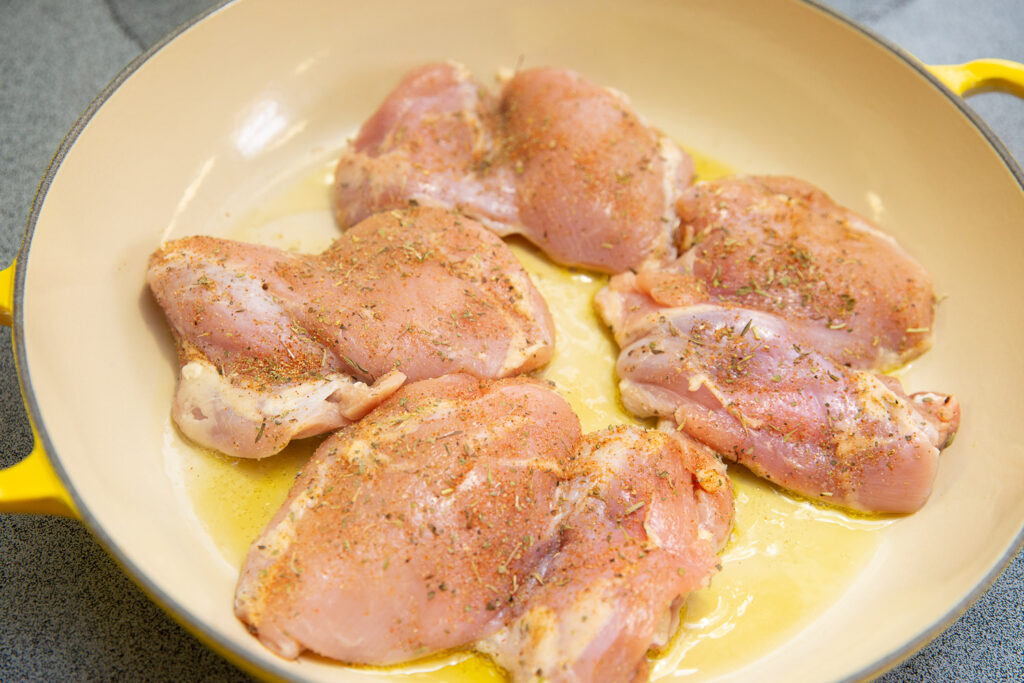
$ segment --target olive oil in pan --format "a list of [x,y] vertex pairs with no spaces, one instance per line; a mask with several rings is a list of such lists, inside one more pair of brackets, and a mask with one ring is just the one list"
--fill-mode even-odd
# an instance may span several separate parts
[[[853,516],[792,497],[734,465],[729,470],[735,487],[736,525],[722,558],[723,568],[708,588],[690,595],[681,615],[682,627],[666,647],[652,659],[652,679],[669,678],[706,679],[747,664],[780,644],[836,601],[871,558],[890,519]],[[547,300],[557,327],[557,351],[550,365],[534,374],[552,381],[578,414],[585,432],[620,423],[651,424],[628,415],[619,401],[614,370],[618,349],[593,309],[593,295],[608,281],[606,276],[557,266],[529,244],[515,238],[509,243]],[[169,459],[177,460],[189,501],[215,546],[230,565],[240,567],[248,547],[284,500],[295,475],[319,443],[319,438],[292,443],[284,452],[262,461],[236,459],[184,445],[182,438],[174,432],[175,447],[167,446]],[[234,223],[227,237],[302,251],[321,251],[339,234],[329,208],[332,160],[327,160],[260,202]],[[414,681],[502,681],[500,672],[483,658],[465,652],[436,656],[404,666],[361,670]],[[708,180],[731,172],[727,166],[696,155],[698,177]]]

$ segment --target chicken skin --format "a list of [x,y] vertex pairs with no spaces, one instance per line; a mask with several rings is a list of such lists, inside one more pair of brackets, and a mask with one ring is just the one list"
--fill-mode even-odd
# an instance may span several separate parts
[[794,178],[771,176],[739,176],[698,183],[684,193],[677,206],[681,219],[679,235],[680,260],[638,279],[652,281],[651,293],[663,305],[680,305],[679,298],[734,303],[785,317],[789,323],[815,338],[815,347],[852,368],[887,370],[904,364],[931,348],[935,298],[930,277],[893,239],[856,214],[834,203],[824,192],[809,183]]
[[578,419],[564,400],[541,382],[520,377],[487,383],[462,373],[407,385],[371,414],[327,439],[303,469],[283,507],[252,546],[243,566],[236,594],[236,613],[269,649],[291,659],[306,649],[350,663],[389,664],[468,644],[497,630],[509,617],[523,585],[557,541],[558,485],[581,436]]
[[757,310],[700,303],[684,308],[662,309],[657,322],[622,349],[618,363],[621,397],[628,410],[639,416],[656,416],[674,419],[678,429],[766,479],[804,496],[855,510],[888,513],[909,513],[921,508],[930,494],[940,451],[951,441],[959,422],[959,405],[954,397],[935,393],[905,394],[896,379],[866,371],[851,369],[815,348],[809,339],[781,318]]
[[477,645],[510,672],[512,681],[634,681],[647,679],[647,651],[665,644],[677,626],[677,610],[688,593],[707,586],[718,565],[718,555],[728,537],[733,519],[732,487],[721,461],[707,449],[688,438],[627,426],[619,426],[586,435],[572,462],[561,500],[566,510],[559,547],[542,569],[532,575],[510,623]]
[[522,70],[510,77],[497,97],[488,92],[460,65],[450,62],[425,66],[407,75],[366,123],[340,159],[335,174],[335,205],[339,222],[345,227],[377,211],[402,207],[411,202],[456,208],[476,218],[501,235],[520,233],[559,263],[615,273],[634,267],[650,258],[664,259],[674,256],[673,234],[678,223],[674,204],[693,177],[694,163],[678,146],[645,123],[620,94],[594,85],[572,71],[544,68]]
[[330,431],[361,417],[404,383],[459,371],[486,378],[510,376],[544,365],[553,354],[554,328],[546,304],[506,244],[475,221],[444,210],[424,207],[375,215],[350,230],[320,255],[300,255],[267,247],[205,237],[192,237],[167,243],[152,256],[147,280],[178,341],[181,369],[172,414],[181,431],[200,444],[240,457],[264,457],[280,451],[290,440]]

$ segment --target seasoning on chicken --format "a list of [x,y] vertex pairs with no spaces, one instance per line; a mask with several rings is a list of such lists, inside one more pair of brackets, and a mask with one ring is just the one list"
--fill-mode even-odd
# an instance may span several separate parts
[[622,349],[618,363],[622,401],[635,415],[673,418],[683,432],[774,483],[808,497],[861,511],[903,513],[918,510],[929,497],[940,452],[951,440],[959,424],[959,407],[955,397],[932,393],[905,395],[897,380],[867,371],[853,370],[814,348],[809,339],[781,318],[757,310],[707,304],[663,309],[650,327]]
[[677,608],[688,593],[708,584],[733,523],[732,489],[721,462],[705,448],[681,436],[620,426],[581,437],[579,422],[566,402],[544,383],[523,377],[487,382],[458,373],[407,385],[369,415],[327,439],[302,471],[284,505],[250,549],[236,591],[235,613],[274,653],[293,659],[306,649],[349,663],[393,664],[454,647],[475,647],[490,654],[518,680],[630,680],[644,673],[646,651],[664,644],[676,626]]
[[379,211],[402,208],[411,203],[457,208],[504,236],[518,220],[512,167],[492,164],[492,159],[500,144],[500,116],[496,97],[475,81],[464,65],[449,62],[423,66],[408,73],[361,128],[340,159],[335,171],[334,205],[338,222],[346,228]]
[[181,369],[172,414],[183,433],[199,443],[238,457],[264,457],[280,451],[290,440],[330,431],[361,417],[408,380],[415,380],[463,371],[479,377],[496,378],[525,372],[546,363],[553,355],[554,331],[547,305],[505,243],[471,219],[440,209],[416,208],[373,216],[350,230],[320,255],[300,255],[267,247],[205,237],[192,237],[168,243],[152,256],[147,280],[178,341]]
[[343,227],[377,211],[402,207],[412,202],[458,208],[502,235],[519,233],[542,248],[554,261],[609,272],[620,272],[651,258],[671,258],[675,253],[672,236],[678,224],[674,203],[693,178],[694,163],[678,146],[643,121],[620,93],[593,85],[574,72],[547,68],[521,70],[509,78],[497,98],[472,79],[465,67],[450,62],[425,66],[407,75],[364,126],[338,163],[335,180],[335,208]]
[[927,351],[931,347],[935,297],[930,277],[921,266],[889,236],[858,215],[838,205],[817,187],[796,178],[768,176],[740,176],[698,183],[684,193],[677,206],[681,219],[679,237],[681,257],[677,262],[637,278],[639,283],[650,282],[648,291],[661,305],[680,306],[673,298],[697,298],[711,302],[730,302],[785,317],[790,325],[815,339],[815,347],[849,367],[883,370],[898,367]]
[[622,94],[593,85],[574,72],[556,69],[532,69],[518,72],[504,86],[500,105],[505,123],[506,164],[512,164],[516,173],[517,203],[523,234],[559,263],[584,266],[612,273],[635,267],[648,258],[665,259],[675,254],[671,239],[679,222],[674,209],[676,198],[693,179],[694,163],[676,144],[652,128],[634,112]]
[[292,659],[306,649],[351,663],[390,664],[470,643],[497,630],[509,617],[529,576],[552,551],[557,538],[557,486],[580,439],[579,421],[566,402],[543,383],[522,377],[486,383],[461,373],[407,385],[367,417],[327,438],[304,468],[286,502],[248,552],[236,592],[235,612],[270,650]]
[[572,463],[562,495],[561,547],[529,580],[514,608],[516,616],[509,624],[477,645],[510,672],[512,681],[634,681],[647,679],[647,650],[664,645],[678,625],[678,609],[688,593],[706,586],[718,567],[718,555],[730,533],[733,515],[732,487],[721,461],[709,450],[686,438],[624,425],[586,435]]

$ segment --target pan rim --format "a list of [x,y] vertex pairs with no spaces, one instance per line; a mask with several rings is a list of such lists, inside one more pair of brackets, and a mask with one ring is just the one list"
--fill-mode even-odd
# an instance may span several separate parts
[[[274,661],[255,662],[246,651],[164,591],[148,573],[144,572],[93,515],[67,473],[47,430],[28,370],[24,333],[24,292],[28,258],[39,216],[53,180],[83,130],[112,95],[147,62],[181,34],[237,0],[219,0],[214,4],[173,30],[129,62],[88,105],[64,137],[49,163],[36,191],[17,258],[14,285],[12,330],[17,374],[29,419],[59,479],[76,505],[81,521],[135,583],[169,615],[218,652],[249,671],[295,681],[294,673]],[[895,44],[817,0],[794,0],[851,28],[872,43],[896,57],[942,93],[974,127],[997,154],[1024,194],[1024,171],[985,121],[913,56]],[[1004,553],[974,588],[929,627],[894,651],[840,680],[857,681],[878,675],[907,659],[942,633],[991,587],[1024,545],[1024,527],[1024,522]]]

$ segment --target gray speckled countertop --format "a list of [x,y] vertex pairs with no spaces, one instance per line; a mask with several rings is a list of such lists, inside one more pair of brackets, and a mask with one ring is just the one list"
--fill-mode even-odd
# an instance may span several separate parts
[[[0,515],[0,680],[248,680],[247,676],[207,649],[146,598],[78,521],[34,516]],[[18,250],[36,187],[63,136],[92,99],[133,57],[211,3],[207,0],[0,0],[0,218],[0,265],[9,263]],[[997,56],[1024,62],[1024,0],[835,0],[825,3],[861,22],[928,63],[952,63],[985,56]],[[1024,681],[1024,553],[1020,553],[988,592],[945,632],[915,656],[881,677],[879,681]],[[31,448],[31,435],[20,399],[8,329],[0,327],[0,468],[14,463]],[[1002,94],[988,94],[970,98],[970,103],[1019,160],[1024,160],[1024,103]]]

